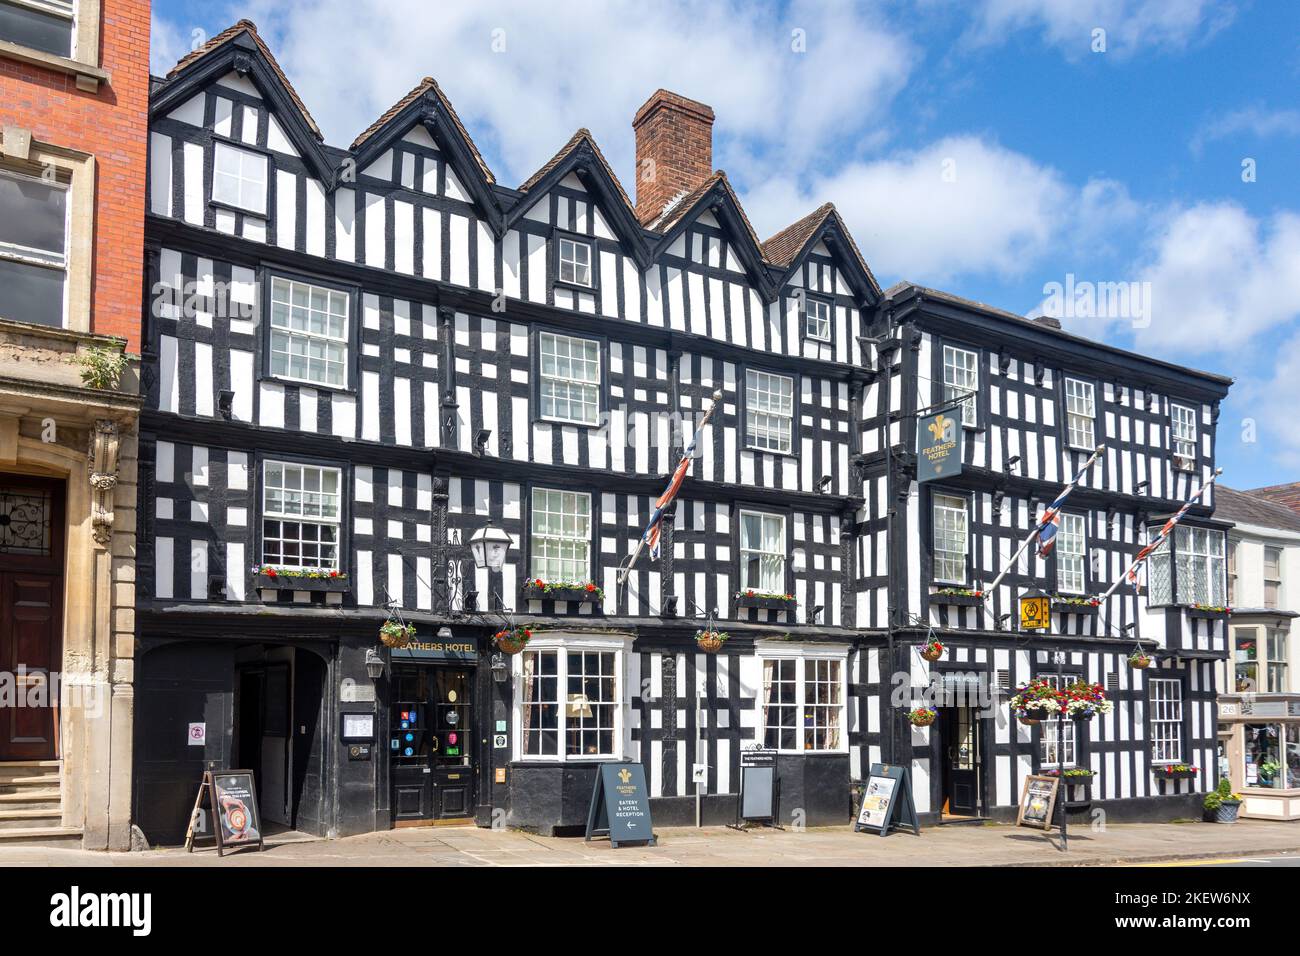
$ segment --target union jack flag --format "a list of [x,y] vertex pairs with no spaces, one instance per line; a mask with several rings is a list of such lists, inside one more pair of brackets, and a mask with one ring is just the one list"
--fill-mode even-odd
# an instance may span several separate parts
[[1065,500],[1074,486],[1072,482],[1044,512],[1038,527],[1038,543],[1037,552],[1039,557],[1046,559],[1052,551],[1056,542],[1057,533],[1060,521],[1060,510]]
[[677,495],[685,477],[689,471],[699,439],[712,412],[712,405],[701,421],[690,442],[686,447],[678,464],[665,490],[657,500],[642,538],[643,543],[649,546],[652,559],[658,559],[660,552],[660,531],[664,512]]
[[1178,511],[1165,522],[1157,536],[1139,551],[1126,576],[1130,583],[1136,584],[1138,580],[1138,572],[1140,567],[1152,553],[1158,549],[1169,536],[1174,528],[1196,500],[1201,496],[1199,490],[1197,495],[1185,503]]

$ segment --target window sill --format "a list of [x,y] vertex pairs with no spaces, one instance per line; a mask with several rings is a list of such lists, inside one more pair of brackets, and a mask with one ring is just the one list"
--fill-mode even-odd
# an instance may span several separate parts
[[584,285],[580,283],[572,282],[556,278],[552,284],[554,289],[567,289],[572,291],[590,294],[594,294],[599,290],[599,285]]
[[260,211],[238,206],[234,204],[215,199],[210,199],[208,205],[215,209],[227,211],[253,217],[265,221],[269,221],[269,213],[264,211]]
[[[562,427],[572,427],[584,429],[597,430],[601,429],[605,423],[600,421],[594,422],[586,422],[548,418],[540,416],[532,420],[534,425],[546,425]],[[605,412],[603,408],[601,414],[604,416]]]
[[756,454],[765,454],[783,458],[798,459],[798,454],[792,450],[788,451],[783,451],[772,449],[766,449],[746,444],[742,450]]
[[0,40],[0,56],[75,77],[77,89],[90,93],[97,93],[101,83],[106,84],[110,81],[110,74],[101,68],[69,58],[36,50],[8,41]]
[[356,395],[356,388],[346,385],[340,386],[314,382],[273,373],[266,373],[261,380],[265,382],[271,382],[303,388],[309,388],[342,394]]

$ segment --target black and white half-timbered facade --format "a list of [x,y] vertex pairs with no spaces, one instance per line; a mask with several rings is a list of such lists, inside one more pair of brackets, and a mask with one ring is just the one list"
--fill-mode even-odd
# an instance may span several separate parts
[[[938,291],[904,283],[889,289],[869,328],[873,376],[862,417],[867,516],[887,514],[892,522],[885,593],[874,595],[867,580],[857,588],[858,625],[888,630],[885,647],[867,651],[866,726],[887,728],[881,752],[912,765],[919,813],[941,816],[1013,818],[1026,775],[1078,768],[1094,772],[1090,798],[1114,820],[1199,814],[1199,795],[1216,784],[1214,665],[1226,656],[1225,523],[1214,521],[1212,485],[1143,571],[1137,587],[1123,585],[1106,602],[1096,603],[1171,515],[1215,472],[1215,421],[1231,380],[1128,353],[1067,334],[1051,319],[1028,320]],[[1018,687],[1033,679],[1101,684],[1114,708],[1088,721],[1023,725],[1011,717],[1007,702]],[[964,438],[961,473],[917,483],[917,413],[953,407]],[[1062,505],[1055,546],[1044,560],[1031,545],[990,594],[989,588],[1066,484],[1082,471],[1079,484]],[[1019,598],[1037,594],[1050,598],[1050,628],[1021,629]],[[934,725],[914,728],[901,716],[916,703],[938,710]],[[930,638],[944,645],[943,657],[929,664],[918,652]],[[1147,669],[1132,668],[1127,659],[1138,648],[1153,661]],[[872,565],[859,536],[856,575]],[[1084,467],[1099,444],[1105,450],[1092,468]]]
[[[630,199],[584,129],[517,189],[498,183],[437,83],[426,78],[346,148],[330,147],[251,24],[241,20],[152,83],[146,257],[145,409],[141,432],[135,817],[151,840],[183,835],[200,773],[211,765],[254,769],[267,821],[338,836],[443,818],[559,832],[585,824],[594,777],[602,760],[642,763],[657,822],[708,821],[734,819],[742,747],[776,749],[785,822],[842,825],[852,816],[854,785],[874,761],[912,761],[919,812],[994,815],[1015,805],[1022,777],[1055,759],[1055,744],[1008,721],[1002,688],[1048,669],[1051,650],[1067,651],[1067,671],[1115,685],[1116,709],[1061,750],[1100,771],[1101,798],[1137,814],[1160,814],[1159,797],[1209,782],[1164,783],[1153,774],[1161,762],[1211,763],[1214,657],[1224,653],[1222,625],[1185,609],[1216,594],[1223,530],[1208,518],[1189,519],[1146,597],[1116,596],[1096,615],[1063,611],[1049,635],[1030,638],[997,621],[1029,585],[1082,596],[1105,588],[1151,525],[1213,467],[1214,414],[1227,382],[1087,343],[1033,323],[914,287],[882,293],[837,212],[827,204],[762,243],[723,173],[712,170],[710,108],[660,89],[635,116],[639,179]],[[935,591],[989,579],[1078,460],[1069,423],[1083,407],[1107,458],[1075,495],[1054,562],[1021,564],[984,610],[936,598]],[[948,382],[972,392],[966,468],[951,484],[914,483],[915,414],[943,398]],[[717,403],[663,530],[659,557],[643,552],[623,585],[619,578],[681,453],[716,395]],[[993,700],[978,712],[951,706],[931,729],[913,730],[903,716],[933,672],[984,687]],[[970,807],[953,803],[947,755],[965,750]],[[1136,640],[1160,646],[1157,669],[1130,673],[1123,663]],[[486,535],[509,538],[504,560],[480,567],[471,546]],[[913,653],[930,628],[952,647],[931,669]],[[492,636],[508,625],[532,630],[522,652],[501,654]],[[378,633],[389,618],[415,628],[406,647],[384,647]],[[694,637],[704,627],[728,634],[720,653],[701,652]]]

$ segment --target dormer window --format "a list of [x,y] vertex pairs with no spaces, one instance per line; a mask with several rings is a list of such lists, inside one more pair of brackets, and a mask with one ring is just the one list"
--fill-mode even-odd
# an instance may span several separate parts
[[558,256],[559,263],[558,274],[560,281],[581,286],[592,287],[592,249],[590,243],[568,238],[560,237]]
[[831,306],[829,302],[811,297],[804,297],[804,329],[805,337],[816,341],[829,342],[831,338]]
[[267,208],[267,173],[268,161],[265,155],[218,141],[215,146],[212,198],[214,202],[264,216]]

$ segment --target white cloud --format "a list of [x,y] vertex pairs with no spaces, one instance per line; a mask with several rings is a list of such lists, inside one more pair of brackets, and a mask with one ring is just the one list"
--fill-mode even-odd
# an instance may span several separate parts
[[[344,146],[425,75],[436,77],[502,182],[513,185],[530,175],[580,126],[589,127],[628,186],[633,162],[632,116],[653,91],[661,85],[715,108],[715,165],[758,169],[755,155],[816,164],[826,136],[849,137],[881,117],[911,71],[916,51],[876,7],[798,3],[783,11],[735,2],[704,5],[675,0],[648,5],[634,0],[613,0],[604,4],[512,2],[432,5],[423,0],[305,0],[290,7],[258,0],[234,5],[229,18],[252,17],[331,143]],[[794,50],[801,37],[807,52]]]
[[1260,139],[1276,136],[1300,136],[1300,110],[1269,110],[1258,107],[1250,107],[1228,113],[1204,123],[1196,132],[1190,144],[1192,151],[1199,154],[1206,143],[1241,136],[1249,136]]
[[1259,336],[1300,318],[1300,215],[1288,211],[1278,212],[1267,220],[1256,218],[1235,203],[1219,202],[1168,211],[1149,239],[1137,268],[1137,278],[1151,283],[1151,325],[1137,334],[1136,341],[1144,349],[1217,356],[1247,347]]
[[1078,58],[1092,53],[1093,29],[1105,29],[1106,52],[1127,55],[1141,48],[1180,50],[1204,41],[1231,22],[1235,14],[1235,6],[1222,0],[984,0],[968,35],[969,40],[979,45],[1003,43],[1011,33],[1021,30],[1038,30],[1049,44],[1061,48],[1069,58]]
[[154,16],[151,21],[150,52],[150,68],[152,73],[163,76],[187,53],[191,50],[196,38],[201,43],[207,36],[200,30],[196,36],[189,30],[176,23]]
[[[1250,376],[1234,385],[1231,408],[1250,419],[1257,428],[1253,438],[1273,464],[1282,466],[1293,474],[1300,468],[1300,430],[1295,426],[1297,384],[1300,380],[1300,331],[1293,329],[1289,339],[1279,334],[1272,343],[1265,343],[1264,353],[1272,359],[1271,374],[1266,361],[1262,360],[1263,374]],[[1245,431],[1240,420],[1226,420],[1226,416],[1220,420],[1220,441],[1237,439],[1239,433]]]

